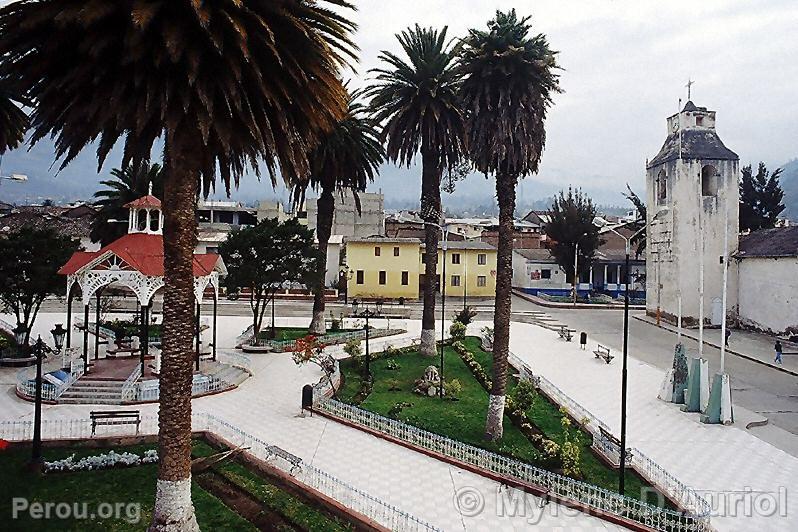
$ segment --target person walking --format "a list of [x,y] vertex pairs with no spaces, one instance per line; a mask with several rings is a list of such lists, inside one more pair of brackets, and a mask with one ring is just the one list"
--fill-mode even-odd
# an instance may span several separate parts
[[731,333],[730,329],[727,328],[725,332],[725,347],[729,347],[729,339],[731,335]]
[[777,340],[774,347],[775,351],[775,358],[774,362],[783,365],[782,354],[782,345],[779,340]]

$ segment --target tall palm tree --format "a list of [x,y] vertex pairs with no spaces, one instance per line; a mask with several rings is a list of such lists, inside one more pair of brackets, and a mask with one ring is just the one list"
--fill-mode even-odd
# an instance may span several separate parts
[[493,365],[494,375],[486,424],[486,438],[494,441],[502,437],[510,327],[513,237],[516,188],[519,178],[536,172],[545,142],[544,121],[554,93],[559,91],[556,57],[543,34],[530,36],[529,17],[519,19],[513,9],[507,13],[497,12],[495,18],[489,22],[487,31],[472,29],[464,40],[461,62],[465,77],[462,88],[463,106],[468,117],[467,127],[470,156],[476,170],[495,177],[497,199],[500,213],[494,322]]
[[201,187],[206,194],[219,177],[228,191],[250,167],[256,174],[261,160],[275,183],[278,175],[303,177],[308,171],[307,153],[323,133],[331,128],[345,112],[346,94],[339,80],[340,69],[356,50],[349,37],[355,26],[333,9],[352,7],[344,0],[116,0],[22,0],[0,8],[0,79],[14,80],[16,90],[36,105],[31,117],[33,142],[52,134],[62,168],[95,139],[100,167],[119,138],[125,139],[122,166],[148,160],[156,137],[164,136],[164,262],[165,278],[162,369],[160,381],[159,466],[152,530],[194,530],[198,529],[191,499],[191,396],[194,305],[192,257],[196,241],[196,203]]
[[14,102],[15,98],[12,97],[11,93],[4,88],[0,87],[0,157],[8,150],[16,149],[23,142],[25,133],[29,126],[29,120],[27,115]]
[[149,187],[152,186],[152,192],[156,197],[163,198],[163,172],[160,164],[151,164],[144,162],[135,168],[130,164],[123,169],[115,168],[111,170],[112,180],[104,180],[99,183],[107,188],[95,192],[95,205],[99,210],[92,221],[90,237],[93,242],[99,242],[104,246],[114,241],[126,233],[127,229],[126,224],[116,223],[109,220],[126,220],[127,214],[124,205],[149,193]]
[[[325,135],[309,156],[310,164],[310,186],[321,191],[317,203],[317,236],[320,254],[318,277],[314,292],[313,316],[309,330],[313,334],[324,334],[326,330],[324,317],[325,307],[324,293],[326,272],[327,248],[332,228],[334,213],[334,193],[350,190],[354,193],[356,208],[360,210],[358,193],[365,191],[367,183],[374,180],[379,166],[385,158],[385,152],[379,139],[375,121],[366,115],[365,108],[357,99],[358,93],[350,95],[346,116],[329,133]],[[304,186],[297,197],[304,197]]]
[[444,170],[454,168],[464,155],[465,145],[465,122],[459,105],[458,92],[461,79],[454,67],[458,47],[446,42],[446,26],[441,31],[416,25],[396,36],[409,62],[385,50],[379,56],[385,67],[372,70],[377,74],[375,84],[367,90],[377,120],[384,124],[381,136],[387,143],[387,155],[390,160],[409,167],[417,152],[421,152],[422,166],[421,216],[426,223],[425,230],[425,276],[421,341],[420,352],[431,356],[435,356],[435,305],[438,235],[439,229],[434,224],[440,224],[442,215],[440,192],[441,177]]

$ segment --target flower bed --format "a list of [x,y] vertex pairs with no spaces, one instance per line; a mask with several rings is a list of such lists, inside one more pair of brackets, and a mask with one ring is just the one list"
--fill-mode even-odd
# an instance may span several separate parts
[[113,450],[103,454],[88,456],[75,460],[75,453],[63,459],[44,463],[44,471],[47,473],[68,471],[72,472],[79,471],[86,471],[106,469],[118,467],[130,467],[156,463],[158,462],[158,455],[156,449],[151,449],[146,451],[141,455],[129,452],[124,452],[118,453]]

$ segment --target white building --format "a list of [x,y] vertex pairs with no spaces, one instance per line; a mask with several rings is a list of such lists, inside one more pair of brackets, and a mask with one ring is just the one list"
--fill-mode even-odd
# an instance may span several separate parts
[[[738,185],[740,177],[738,155],[724,146],[715,129],[715,112],[688,102],[681,111],[667,119],[667,137],[660,151],[647,165],[647,220],[648,224],[646,256],[647,284],[647,311],[652,314],[659,312],[668,319],[675,319],[681,298],[682,314],[687,323],[696,323],[699,317],[699,275],[703,257],[704,320],[719,324],[721,320],[722,275],[724,264],[724,232],[727,237],[730,252],[737,249],[739,221],[738,215],[739,199]],[[734,278],[730,280],[728,309],[736,306],[736,287]]]
[[227,235],[236,228],[256,225],[258,220],[255,208],[245,206],[238,202],[230,201],[200,200],[197,207],[198,227],[198,243],[194,253],[217,253],[219,245],[227,239]]
[[[347,189],[343,194],[336,192],[334,196],[335,200],[335,207],[333,223],[331,234],[347,237],[367,237],[377,235],[383,236],[385,232],[384,197],[382,193],[358,193],[361,209],[358,213],[353,193]],[[316,199],[307,199],[305,215],[307,219],[307,226],[315,231],[317,220],[317,210]]]

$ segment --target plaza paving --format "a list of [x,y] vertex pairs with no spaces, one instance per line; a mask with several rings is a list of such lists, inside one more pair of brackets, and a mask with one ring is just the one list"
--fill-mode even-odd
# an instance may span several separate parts
[[[301,386],[319,380],[320,372],[313,366],[297,368],[289,354],[251,356],[254,376],[243,383],[237,390],[193,400],[193,409],[211,413],[270,443],[280,446],[353,486],[446,530],[477,531],[518,530],[535,524],[544,530],[580,531],[619,530],[617,526],[556,504],[549,504],[543,510],[537,509],[537,499],[530,498],[525,513],[512,516],[498,516],[500,497],[513,497],[514,491],[501,490],[498,483],[321,417],[298,417]],[[18,399],[13,392],[13,373],[4,370],[0,375],[3,390],[0,396],[0,416],[4,420],[32,418],[32,404]],[[232,346],[236,337],[248,322],[246,318],[224,316],[220,321],[219,346]],[[87,418],[91,405],[57,405],[43,407],[44,419],[69,418]],[[484,509],[472,518],[461,515],[454,506],[455,495],[463,497],[474,493],[484,501]],[[398,346],[408,343],[420,333],[420,322],[413,321],[408,324],[409,334],[371,341],[371,349],[376,350],[387,344]],[[37,330],[48,331],[62,315],[43,314],[37,322]],[[278,325],[304,325],[307,320],[291,318],[278,320]],[[142,414],[156,414],[157,405],[141,405]]]
[[[447,530],[517,530],[536,522],[545,529],[574,530],[602,530],[618,528],[600,520],[550,503],[541,514],[528,508],[526,516],[497,517],[497,483],[320,417],[298,417],[301,385],[318,380],[320,372],[313,366],[298,368],[288,355],[252,355],[254,375],[234,391],[194,400],[194,408],[220,417],[265,440],[282,447],[356,487]],[[688,485],[726,503],[740,499],[734,508],[723,508],[719,501],[711,523],[718,530],[798,530],[798,501],[790,492],[798,475],[798,459],[746,432],[741,424],[753,415],[737,407],[737,425],[732,427],[701,425],[696,414],[681,413],[677,406],[660,402],[656,397],[664,372],[637,359],[632,351],[629,366],[629,446],[636,447]],[[608,365],[574,343],[563,342],[555,333],[531,324],[513,323],[511,338],[511,350],[619,434],[620,357]],[[32,404],[19,400],[13,393],[14,372],[3,370],[0,374],[0,408],[2,419],[31,419]],[[475,517],[462,517],[453,505],[455,495],[473,487],[485,501],[485,509]],[[237,335],[248,324],[245,317],[220,317],[219,346],[232,346]],[[87,417],[90,405],[60,405],[44,407],[44,419]],[[407,321],[408,334],[371,341],[372,351],[388,344],[402,346],[418,335],[419,321]],[[43,336],[63,315],[43,313],[36,324]],[[771,494],[780,505],[771,516],[755,515],[766,511],[761,506],[768,501]],[[278,325],[303,325],[306,319],[288,318],[279,320]],[[156,414],[156,405],[142,405],[142,412]],[[620,353],[620,344],[607,342],[615,353]],[[485,323],[474,323],[470,328],[477,332]]]

